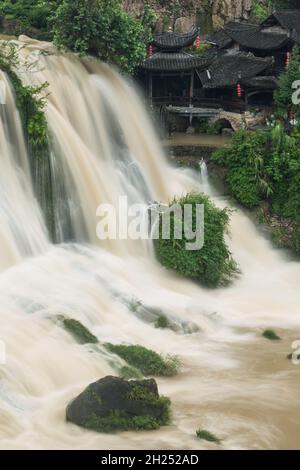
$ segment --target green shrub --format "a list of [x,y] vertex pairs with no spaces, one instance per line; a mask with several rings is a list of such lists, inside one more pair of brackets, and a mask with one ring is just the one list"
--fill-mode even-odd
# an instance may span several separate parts
[[93,343],[98,343],[98,341],[97,337],[92,334],[87,328],[78,321],[74,319],[72,319],[64,318],[63,323],[64,326],[67,331],[72,334],[72,335],[80,344]]
[[116,64],[126,73],[131,73],[134,69],[146,56],[146,46],[150,41],[152,37],[151,31],[155,21],[156,16],[146,3],[144,7],[144,13],[140,18],[136,18],[125,11],[120,0],[88,0],[63,0],[56,9],[53,20],[54,40],[57,47],[74,51],[83,54],[91,54],[100,58],[104,61]]
[[270,329],[268,329],[263,332],[262,336],[267,339],[273,341],[277,341],[281,339],[276,333],[276,332]]
[[227,284],[238,271],[236,263],[233,260],[231,254],[225,241],[225,234],[227,230],[229,222],[229,213],[228,209],[218,209],[205,194],[200,194],[192,193],[179,199],[174,199],[170,204],[170,208],[174,204],[179,204],[183,210],[185,204],[192,205],[192,217],[190,221],[185,217],[184,225],[189,224],[189,228],[195,231],[196,227],[196,207],[201,204],[204,205],[204,246],[199,250],[186,250],[186,243],[190,243],[192,240],[187,240],[183,228],[181,240],[174,239],[174,231],[175,225],[182,222],[173,211],[170,215],[171,221],[170,225],[171,229],[171,235],[170,239],[163,239],[161,226],[159,239],[154,242],[157,258],[167,269],[172,269],[185,276],[199,281],[205,285],[212,287]]
[[196,431],[196,435],[198,439],[204,440],[215,443],[220,444],[221,441],[215,435],[208,431],[199,429],[199,430]]
[[271,224],[271,228],[274,238],[283,246],[293,249],[300,254],[300,125],[296,126],[291,136],[287,135],[282,125],[278,124],[273,129],[251,132],[240,131],[235,134],[230,147],[219,150],[212,157],[214,162],[225,168],[225,179],[231,195],[240,203],[247,208],[253,208],[260,205],[269,211],[264,217],[264,221],[268,223],[274,215],[279,219],[277,225]]
[[161,329],[166,329],[170,327],[170,323],[168,319],[165,315],[162,314],[161,316],[160,314],[155,323],[155,327]]
[[125,361],[131,366],[139,370],[144,376],[173,376],[177,374],[179,369],[180,364],[177,357],[168,356],[165,358],[153,351],[139,345],[116,345],[109,343],[105,344],[106,349],[112,353],[117,355]]
[[129,366],[124,366],[120,369],[119,373],[120,377],[121,377],[126,380],[133,379],[133,378],[137,379],[141,379],[143,376],[139,370],[137,368]]

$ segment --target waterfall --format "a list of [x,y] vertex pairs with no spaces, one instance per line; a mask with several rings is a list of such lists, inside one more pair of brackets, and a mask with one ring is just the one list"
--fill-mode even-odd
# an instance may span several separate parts
[[[117,204],[119,197],[126,195],[130,202],[166,202],[174,196],[199,188],[199,173],[175,168],[168,163],[145,110],[132,84],[107,65],[72,55],[58,54],[51,45],[23,38],[19,39],[21,68],[17,71],[25,85],[36,85],[48,82],[46,114],[50,138],[50,158],[46,166],[50,171],[58,244],[49,243],[40,202],[36,200],[22,128],[11,87],[5,74],[1,74],[1,83],[5,84],[6,105],[0,105],[0,232],[1,242],[0,269],[0,346],[5,345],[7,360],[0,367],[0,449],[54,448],[91,449],[136,448],[143,447],[185,449],[210,447],[204,442],[194,440],[195,430],[200,427],[210,429],[221,438],[224,448],[269,448],[297,444],[297,422],[300,418],[299,371],[286,360],[292,342],[300,337],[299,299],[300,268],[298,263],[287,259],[262,237],[248,217],[238,210],[233,213],[228,241],[234,256],[241,266],[242,276],[232,286],[214,291],[203,288],[164,269],[156,261],[147,241],[111,240],[100,242],[96,235],[96,208],[101,203]],[[172,425],[151,433],[126,433],[105,435],[84,431],[65,422],[65,405],[90,383],[106,375],[116,375],[111,361],[95,347],[79,345],[62,327],[59,319],[61,315],[80,320],[101,342],[140,344],[163,354],[179,354],[184,368],[177,378],[158,379],[159,391],[172,399]],[[150,323],[151,312],[161,311],[173,322],[184,327],[177,332],[157,329]],[[261,330],[268,327],[277,328],[284,339],[276,348],[261,337]],[[209,193],[207,167],[201,162],[201,188]],[[224,208],[225,200],[216,199],[215,203]]]
[[210,185],[208,177],[208,170],[207,165],[204,159],[203,158],[200,162],[199,167],[200,165],[200,174],[201,188],[204,193],[208,195],[212,194],[211,193],[210,189]]

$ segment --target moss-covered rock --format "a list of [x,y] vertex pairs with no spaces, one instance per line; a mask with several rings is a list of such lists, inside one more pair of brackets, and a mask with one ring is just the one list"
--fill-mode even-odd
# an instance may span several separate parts
[[155,380],[151,379],[139,381],[128,381],[116,377],[108,376],[90,385],[68,405],[66,412],[66,417],[67,421],[88,429],[99,432],[109,432],[131,430],[146,430],[159,428],[160,426],[168,424],[170,417],[170,400],[165,397],[160,397]]
[[63,320],[63,324],[65,328],[80,344],[93,343],[98,343],[98,341],[97,337],[92,334],[87,328],[78,321],[74,319],[64,318]]
[[[191,193],[170,202],[169,211],[160,216],[158,240],[154,240],[155,251],[158,259],[167,269],[171,269],[186,277],[196,280],[205,285],[213,288],[227,284],[240,272],[227,245],[225,235],[228,230],[230,219],[230,210],[217,208],[210,198],[204,194]],[[170,233],[164,233],[164,223],[167,214],[170,224]],[[201,214],[201,207],[204,211],[204,220]],[[201,232],[203,236],[203,247],[201,241]],[[194,247],[190,247],[193,242]]]
[[267,339],[273,341],[279,341],[281,339],[277,334],[276,332],[270,329],[268,329],[263,332],[262,336]]
[[205,430],[200,429],[196,431],[196,435],[198,439],[205,440],[209,442],[215,443],[219,444],[221,442],[219,438],[217,437],[212,433],[206,430]]
[[177,374],[180,366],[179,359],[175,356],[168,356],[165,358],[153,351],[139,345],[122,345],[124,344],[117,345],[106,342],[105,346],[107,350],[119,356],[131,366],[139,370],[144,376],[173,376]]

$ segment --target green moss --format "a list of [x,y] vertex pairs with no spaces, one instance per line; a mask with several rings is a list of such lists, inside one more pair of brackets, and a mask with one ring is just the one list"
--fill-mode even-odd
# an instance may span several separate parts
[[275,331],[270,329],[268,329],[263,332],[262,336],[267,339],[273,341],[277,341],[282,339],[277,335]]
[[220,439],[210,432],[206,430],[202,430],[200,429],[196,431],[196,437],[202,440],[206,440],[206,441],[215,443],[220,444]]
[[109,343],[105,344],[106,349],[122,358],[125,361],[131,366],[139,370],[144,376],[173,376],[177,374],[180,366],[179,358],[168,356],[165,358],[153,351],[139,345],[116,345]]
[[141,430],[151,430],[158,429],[161,425],[159,420],[148,415],[142,416],[129,416],[127,413],[116,410],[104,417],[99,417],[93,413],[85,424],[85,428],[98,432],[111,433],[111,432],[132,430],[136,431]]
[[119,375],[124,379],[128,380],[129,379],[135,378],[136,379],[141,379],[143,376],[139,370],[137,368],[129,366],[123,366],[119,371]]
[[166,397],[159,397],[139,385],[135,385],[126,398],[133,402],[142,402],[146,405],[151,405],[151,408],[157,409],[157,413],[159,416],[155,417],[148,415],[134,416],[124,411],[118,410],[114,410],[105,416],[101,417],[96,415],[95,413],[91,414],[87,421],[85,423],[85,427],[94,431],[101,432],[110,432],[132,430],[152,430],[157,429],[161,426],[169,424],[170,418],[170,400]]
[[[1,46],[0,55],[0,69],[7,74],[14,91],[16,103],[20,116],[27,145],[28,151],[31,157],[30,162],[36,193],[41,205],[50,234],[55,242],[54,205],[51,179],[50,160],[50,153],[48,137],[48,129],[44,109],[46,101],[41,95],[42,91],[48,87],[48,83],[35,87],[23,85],[21,81],[13,69],[17,67],[19,63],[17,47],[12,43],[6,42]],[[41,186],[39,178],[41,166],[45,166],[49,175],[49,184]]]
[[92,334],[87,328],[78,321],[74,319],[70,319],[64,318],[63,323],[64,326],[67,331],[72,334],[72,335],[80,344],[91,343],[98,343],[98,341],[97,337]]
[[155,323],[155,327],[158,328],[162,329],[166,329],[170,327],[170,323],[168,319],[165,315],[162,314],[161,316],[160,314]]

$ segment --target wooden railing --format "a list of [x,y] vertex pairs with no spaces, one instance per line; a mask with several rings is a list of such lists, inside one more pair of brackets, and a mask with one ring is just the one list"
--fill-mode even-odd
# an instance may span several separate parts
[[243,101],[237,101],[222,99],[218,99],[214,98],[210,99],[206,98],[195,97],[191,100],[186,97],[167,96],[169,97],[152,97],[152,104],[159,106],[163,105],[188,107],[191,103],[194,107],[213,108],[217,109],[221,108],[226,110],[239,111],[243,111],[247,108]]

